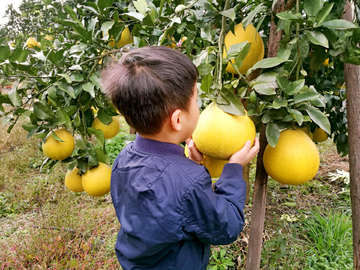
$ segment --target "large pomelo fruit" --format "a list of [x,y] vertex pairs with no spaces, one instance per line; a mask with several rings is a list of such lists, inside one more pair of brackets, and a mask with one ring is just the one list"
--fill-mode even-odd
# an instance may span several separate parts
[[[250,49],[241,66],[239,69],[239,72],[244,75],[245,75],[247,71],[251,68],[258,62],[264,58],[264,45],[263,41],[261,37],[254,26],[250,24],[246,27],[246,30],[243,29],[242,23],[238,23],[234,29],[234,33],[230,31],[226,34],[224,42],[227,50],[233,45],[247,41],[251,45]],[[225,70],[236,75],[237,73],[233,66],[229,63]],[[226,50],[224,49],[223,57],[227,56],[226,55]],[[234,64],[234,60],[230,60],[233,62]]]
[[303,130],[293,130],[289,129],[281,132],[277,145],[274,147],[267,145],[263,157],[263,161],[265,169],[269,176],[280,183],[290,185],[297,185],[305,183],[312,179],[316,174],[318,170],[320,161],[318,149],[315,144]]
[[255,126],[252,120],[246,116],[239,116],[226,113],[215,105],[217,103],[211,103],[208,107],[204,109],[200,115],[199,121],[192,137],[198,150],[206,156],[217,159],[227,160],[235,153],[241,149],[249,139],[253,144],[256,134]]

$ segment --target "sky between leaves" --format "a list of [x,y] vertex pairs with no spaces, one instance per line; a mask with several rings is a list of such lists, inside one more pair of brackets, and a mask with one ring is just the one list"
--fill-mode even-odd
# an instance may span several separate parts
[[6,8],[7,9],[7,4],[13,4],[13,7],[18,10],[19,7],[22,1],[23,0],[1,0],[0,11],[0,25],[6,24],[7,20],[8,19],[4,18]]

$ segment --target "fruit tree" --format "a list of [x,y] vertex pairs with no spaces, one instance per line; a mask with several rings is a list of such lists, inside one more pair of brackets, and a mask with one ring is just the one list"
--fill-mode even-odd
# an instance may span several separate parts
[[[9,124],[8,133],[21,118],[27,119],[22,128],[28,131],[28,137],[35,136],[41,141],[44,154],[48,156],[43,165],[51,167],[60,162],[69,164],[69,186],[78,192],[84,189],[97,197],[108,190],[105,182],[102,193],[92,192],[94,175],[108,171],[109,160],[105,148],[105,139],[117,133],[117,111],[101,91],[101,72],[105,66],[112,64],[130,49],[151,45],[169,46],[186,54],[198,68],[199,107],[206,110],[221,110],[232,117],[243,117],[251,120],[255,130],[248,133],[260,133],[261,150],[257,160],[257,174],[255,184],[254,199],[247,268],[259,269],[263,223],[266,201],[267,174],[264,168],[263,155],[266,145],[275,149],[286,129],[304,128],[321,140],[329,135],[333,139],[339,152],[346,155],[348,151],[346,93],[348,89],[341,89],[344,84],[344,65],[360,65],[360,32],[357,15],[350,20],[341,19],[343,12],[348,9],[345,0],[251,0],[247,1],[229,0],[210,1],[206,0],[156,0],[118,1],[110,0],[84,1],[44,1],[34,1],[38,15],[24,25],[14,18],[7,27],[0,29],[0,83],[13,85],[11,91],[0,95],[0,111],[3,122]],[[61,146],[66,144],[65,150],[71,149],[66,138],[56,131],[67,130],[74,139],[74,149],[70,155],[51,156],[46,149],[47,143]],[[231,136],[236,124],[224,133],[221,140]],[[11,25],[18,30],[17,34],[5,35]],[[354,246],[355,263],[359,264],[359,249]],[[39,16],[46,16],[46,24],[42,24]],[[73,168],[79,169],[79,174],[74,173]],[[302,136],[311,145],[312,141]]]

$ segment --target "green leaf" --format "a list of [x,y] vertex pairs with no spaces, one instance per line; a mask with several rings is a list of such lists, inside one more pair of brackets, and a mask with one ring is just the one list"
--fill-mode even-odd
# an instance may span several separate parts
[[287,12],[281,12],[276,14],[277,17],[284,20],[288,20],[293,21],[299,23],[303,23],[304,21],[304,20],[301,16],[301,14],[294,14],[291,12],[289,11],[285,11]]
[[329,45],[328,40],[325,35],[321,32],[317,31],[305,31],[310,42],[316,45],[318,45],[322,46],[326,48],[329,48]]
[[251,24],[256,16],[265,10],[266,10],[266,8],[261,2],[260,4],[256,4],[255,8],[247,14],[247,16],[242,20],[242,24],[245,28],[250,24]]
[[281,58],[279,59],[284,59],[288,60],[291,54],[291,50],[289,48],[285,47],[284,48],[280,48],[277,53],[276,57]]
[[235,9],[233,8],[229,8],[231,9],[228,9],[224,11],[220,12],[220,14],[231,19],[233,21],[235,20],[236,14]]
[[65,142],[53,131],[51,134],[52,138],[56,140],[56,141],[63,142]]
[[99,162],[105,163],[106,164],[110,164],[110,159],[108,155],[102,150],[104,149],[99,148],[95,148],[95,151],[97,155]]
[[86,144],[85,145],[85,141],[83,137],[79,134],[75,137],[75,143],[77,148],[82,149],[84,149]]
[[115,22],[113,21],[108,21],[104,22],[101,26],[101,30],[103,34],[104,40],[108,40],[109,38],[108,32],[113,26]]
[[69,70],[77,70],[82,71],[82,69],[80,65],[74,65],[70,67],[69,66]]
[[76,82],[80,82],[84,80],[84,78],[82,74],[74,73],[70,75],[70,77],[72,81]]
[[304,116],[303,115],[300,111],[293,109],[289,109],[288,111],[291,116],[296,120],[299,126],[301,126],[304,120]]
[[112,6],[114,1],[112,0],[100,0],[98,1],[98,5],[101,11],[102,10],[103,10]]
[[284,92],[288,95],[293,95],[297,93],[302,89],[305,84],[305,80],[303,79],[301,79],[290,83],[285,89]]
[[63,108],[59,108],[56,112],[57,120],[57,124],[60,125],[65,124],[69,130],[71,127],[71,120],[69,116]]
[[327,117],[318,109],[312,106],[308,105],[306,105],[305,109],[313,122],[314,122],[321,128],[326,132],[329,134],[331,134],[331,126],[329,121]]
[[272,68],[277,66],[285,62],[289,62],[293,61],[291,60],[282,59],[277,57],[273,57],[271,58],[266,58],[256,63],[252,68],[248,70],[246,74],[247,76],[254,70],[260,68]]
[[20,80],[20,79],[13,84],[12,88],[9,93],[8,96],[12,104],[12,105],[16,107],[21,105],[22,104],[22,100],[18,92],[17,93],[17,88],[19,84]]
[[289,84],[289,81],[285,78],[281,76],[277,75],[276,78],[276,80],[277,84],[282,91],[285,91]]
[[69,5],[65,5],[64,8],[64,9],[70,16],[74,21],[78,21],[77,15]]
[[273,122],[270,122],[266,124],[266,137],[268,142],[270,146],[275,147],[278,142],[280,134],[280,130],[277,124]]
[[11,52],[9,46],[0,46],[0,62],[5,61],[10,56]]
[[213,81],[213,76],[210,74],[212,73],[208,73],[204,78],[203,76],[203,80],[202,78],[200,89],[204,92],[208,94]]
[[144,25],[153,26],[155,25],[155,21],[156,11],[153,9],[151,9],[150,13],[145,16],[143,20],[143,23]]
[[177,13],[182,11],[186,9],[187,7],[185,5],[181,4],[177,6],[176,5],[175,12],[176,13]]
[[87,129],[89,134],[94,134],[97,140],[98,144],[102,147],[103,147],[105,143],[105,139],[103,131],[99,129],[96,129],[92,127],[88,127]]
[[57,74],[62,77],[66,80],[67,83],[71,84],[72,82],[72,80],[69,75],[65,74]]
[[328,28],[337,29],[344,29],[342,30],[356,28],[358,27],[353,23],[349,21],[341,19],[336,19],[334,20],[328,21],[323,23],[322,26],[324,26]]
[[250,83],[250,87],[251,85],[253,90],[254,90],[260,94],[268,95],[272,95],[276,94],[275,88],[276,89],[277,88],[276,77],[277,73],[273,72],[268,72],[262,74]]
[[145,16],[140,13],[136,12],[127,12],[129,13],[124,13],[124,15],[126,15],[140,22],[142,22]]
[[273,102],[273,107],[274,109],[278,109],[282,107],[286,107],[288,104],[287,100],[285,99],[280,98],[276,98]]
[[83,90],[87,92],[94,98],[95,98],[94,84],[90,82],[82,84],[82,86]]
[[51,109],[39,102],[35,102],[33,106],[34,110],[34,113],[37,118],[43,120],[51,120],[55,118],[55,115]]
[[140,0],[136,1],[133,1],[133,4],[137,11],[144,15],[145,17],[147,12],[147,11],[149,8],[148,4],[147,4],[146,0]]
[[16,48],[12,53],[9,59],[10,62],[14,62],[18,61],[20,63],[26,61],[27,57],[28,57],[29,51],[25,49],[26,50],[22,50],[21,48]]
[[73,87],[72,87],[68,84],[60,82],[57,83],[57,84],[60,90],[61,90],[67,93],[71,98],[76,99],[75,93]]
[[294,103],[297,104],[305,101],[309,101],[314,100],[320,97],[320,94],[311,92],[306,92],[308,93],[304,93],[297,95],[294,99]]
[[214,66],[210,64],[202,63],[204,64],[202,64],[197,67],[199,74],[200,77],[202,77],[208,74],[213,70]]
[[97,115],[98,119],[105,125],[106,125],[110,124],[113,120],[112,116],[110,116],[107,114],[105,112],[102,108],[100,108]]
[[317,15],[320,10],[322,9],[324,2],[324,0],[305,0],[304,3],[304,8],[305,12],[309,17],[313,17]]
[[317,15],[315,20],[317,23],[317,27],[322,25],[322,24],[330,13],[334,5],[334,3],[332,3],[327,5],[322,9],[321,9],[319,13]]
[[[226,100],[226,103],[222,102],[217,104],[219,108],[221,108],[224,112],[229,113],[235,115],[243,116],[246,114],[245,111],[244,107],[242,103],[234,93],[228,89],[224,88],[220,91],[222,98]],[[220,100],[221,99],[217,100],[220,101]]]

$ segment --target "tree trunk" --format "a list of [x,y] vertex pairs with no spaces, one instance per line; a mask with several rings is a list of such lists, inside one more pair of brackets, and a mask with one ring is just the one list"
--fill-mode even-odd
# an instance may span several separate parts
[[[350,174],[350,190],[352,213],[353,235],[353,249],[355,270],[360,270],[360,151],[359,153],[360,145],[360,90],[360,66],[344,63],[344,74],[346,86],[346,105],[347,109],[348,131]],[[344,20],[353,21],[353,9],[351,8],[349,3],[347,3],[343,17]]]
[[[265,215],[266,205],[266,200],[268,177],[263,164],[263,156],[267,143],[265,132],[266,126],[263,124],[260,136],[260,150],[257,159],[256,173],[254,190],[252,211],[250,225],[250,230],[249,243],[247,255],[246,270],[255,270],[260,269],[261,254]],[[284,11],[285,5],[285,0],[279,0],[274,7],[271,23],[267,57],[275,57],[277,54],[279,46],[279,42],[282,36],[282,32],[277,32],[277,27],[274,21],[274,14]]]
[[249,204],[250,198],[250,190],[251,192],[250,185],[250,163],[249,163],[243,167],[243,176],[245,183],[246,181],[247,187],[247,191],[245,204],[247,204],[245,205]]

